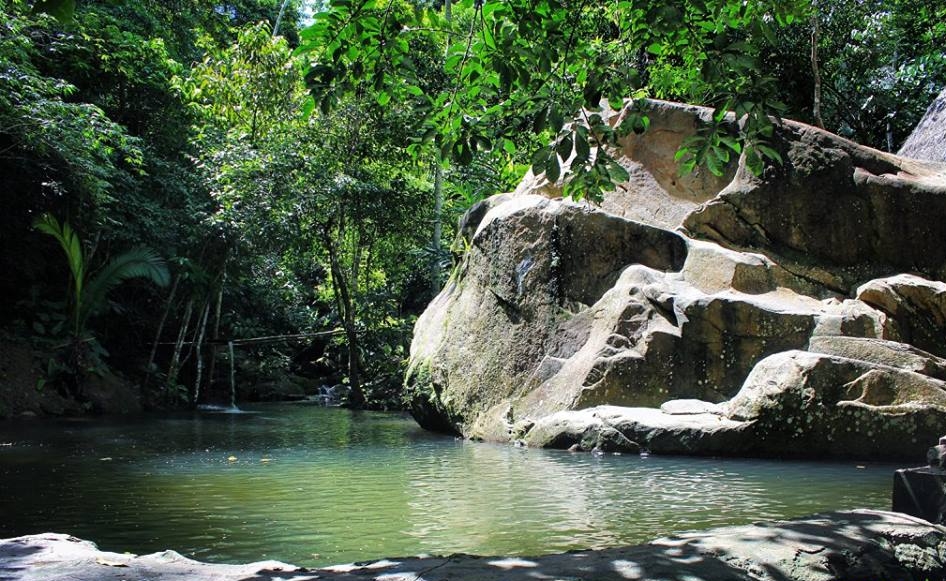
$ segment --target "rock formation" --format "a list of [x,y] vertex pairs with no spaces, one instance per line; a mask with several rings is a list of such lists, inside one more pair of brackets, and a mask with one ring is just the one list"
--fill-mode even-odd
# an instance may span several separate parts
[[[680,143],[711,115],[710,109],[649,101],[650,130],[625,138],[617,155],[632,177],[597,206],[560,199],[560,184],[529,174],[515,192],[492,197],[471,209],[460,224],[466,252],[446,286],[417,322],[406,385],[414,416],[425,427],[493,441],[520,441],[539,446],[648,450],[669,453],[890,457],[921,457],[946,426],[946,283],[946,165],[903,158],[866,148],[813,127],[789,121],[778,124],[773,142],[785,161],[754,177],[739,160],[720,178],[701,170],[681,177],[672,158]],[[619,122],[622,112],[611,112],[611,123]]]
[[925,114],[899,151],[899,155],[919,159],[946,162],[946,90],[945,88],[931,104]]

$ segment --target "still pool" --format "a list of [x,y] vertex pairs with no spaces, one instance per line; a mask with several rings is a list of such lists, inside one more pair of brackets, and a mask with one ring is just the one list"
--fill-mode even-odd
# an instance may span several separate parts
[[529,555],[637,543],[674,532],[859,507],[888,508],[893,466],[875,464],[734,460],[577,454],[460,441],[422,431],[406,416],[390,413],[361,413],[296,404],[255,406],[243,414],[195,413],[116,419],[83,419],[0,423],[0,538],[51,531],[71,534],[97,543],[104,550],[140,553],[171,549],[204,561],[229,562],[275,559],[308,566],[391,556],[456,553]]

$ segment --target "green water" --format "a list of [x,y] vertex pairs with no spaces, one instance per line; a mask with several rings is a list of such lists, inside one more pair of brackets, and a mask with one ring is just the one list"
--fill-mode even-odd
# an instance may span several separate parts
[[169,548],[202,560],[228,563],[272,558],[309,566],[391,556],[455,553],[533,555],[579,548],[597,548],[640,542],[679,531],[858,507],[887,508],[893,466],[819,463],[591,455],[465,442],[423,432],[407,416],[352,412],[296,404],[260,406],[247,414],[192,414],[119,420],[71,420],[0,423],[0,537],[54,531],[96,541],[101,549],[142,553]]

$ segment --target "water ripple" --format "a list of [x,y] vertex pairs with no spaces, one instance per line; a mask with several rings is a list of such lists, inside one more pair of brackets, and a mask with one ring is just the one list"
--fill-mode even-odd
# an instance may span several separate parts
[[293,406],[264,406],[255,414],[199,414],[94,423],[38,422],[0,426],[0,441],[15,443],[0,449],[0,515],[0,535],[9,536],[55,530],[95,540],[103,549],[141,553],[169,548],[207,561],[232,562],[272,558],[311,566],[377,557],[452,552],[523,555],[642,542],[658,536],[691,529],[799,516],[819,511],[861,507],[887,508],[891,466],[817,463],[622,456],[601,457],[454,441],[421,432],[408,418],[395,414],[356,414],[343,410]]

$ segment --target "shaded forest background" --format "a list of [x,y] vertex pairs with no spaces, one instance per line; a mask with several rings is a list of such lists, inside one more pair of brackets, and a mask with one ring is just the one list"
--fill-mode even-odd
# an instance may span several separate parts
[[[9,375],[0,390],[52,390],[89,406],[84,387],[92,377],[122,377],[152,408],[229,401],[231,339],[242,400],[312,393],[320,385],[342,385],[353,407],[396,408],[414,320],[446,279],[462,247],[452,247],[458,215],[485,196],[512,189],[530,166],[549,170],[549,148],[565,142],[560,133],[578,109],[606,99],[656,97],[726,107],[759,101],[771,113],[812,123],[878,149],[896,151],[946,80],[946,6],[923,0],[789,2],[784,9],[746,13],[740,2],[641,3],[639,21],[667,32],[637,42],[587,2],[497,0],[439,5],[398,1],[318,4],[276,0],[79,1],[62,13],[61,3],[1,0],[0,33],[0,350],[29,349],[33,371],[28,385]],[[485,13],[508,20],[508,37],[551,52],[528,56],[556,82],[539,84],[514,70],[485,98],[482,71],[468,70],[486,30]],[[150,249],[159,254],[168,279],[129,273],[84,308],[62,245],[33,226],[47,214],[75,229],[79,259],[89,280],[118,272],[115,262],[132,250]],[[500,105],[517,112],[489,131],[468,110],[498,111]],[[568,80],[573,70],[622,71],[617,75]],[[711,32],[686,45],[678,31],[702,27]],[[621,176],[612,172],[602,181],[587,180],[593,194]],[[18,411],[0,396],[0,416]],[[693,161],[715,164],[711,148]],[[291,338],[257,342],[245,340],[274,336]],[[465,110],[449,104],[466,96]],[[339,39],[351,27],[350,43]]]

